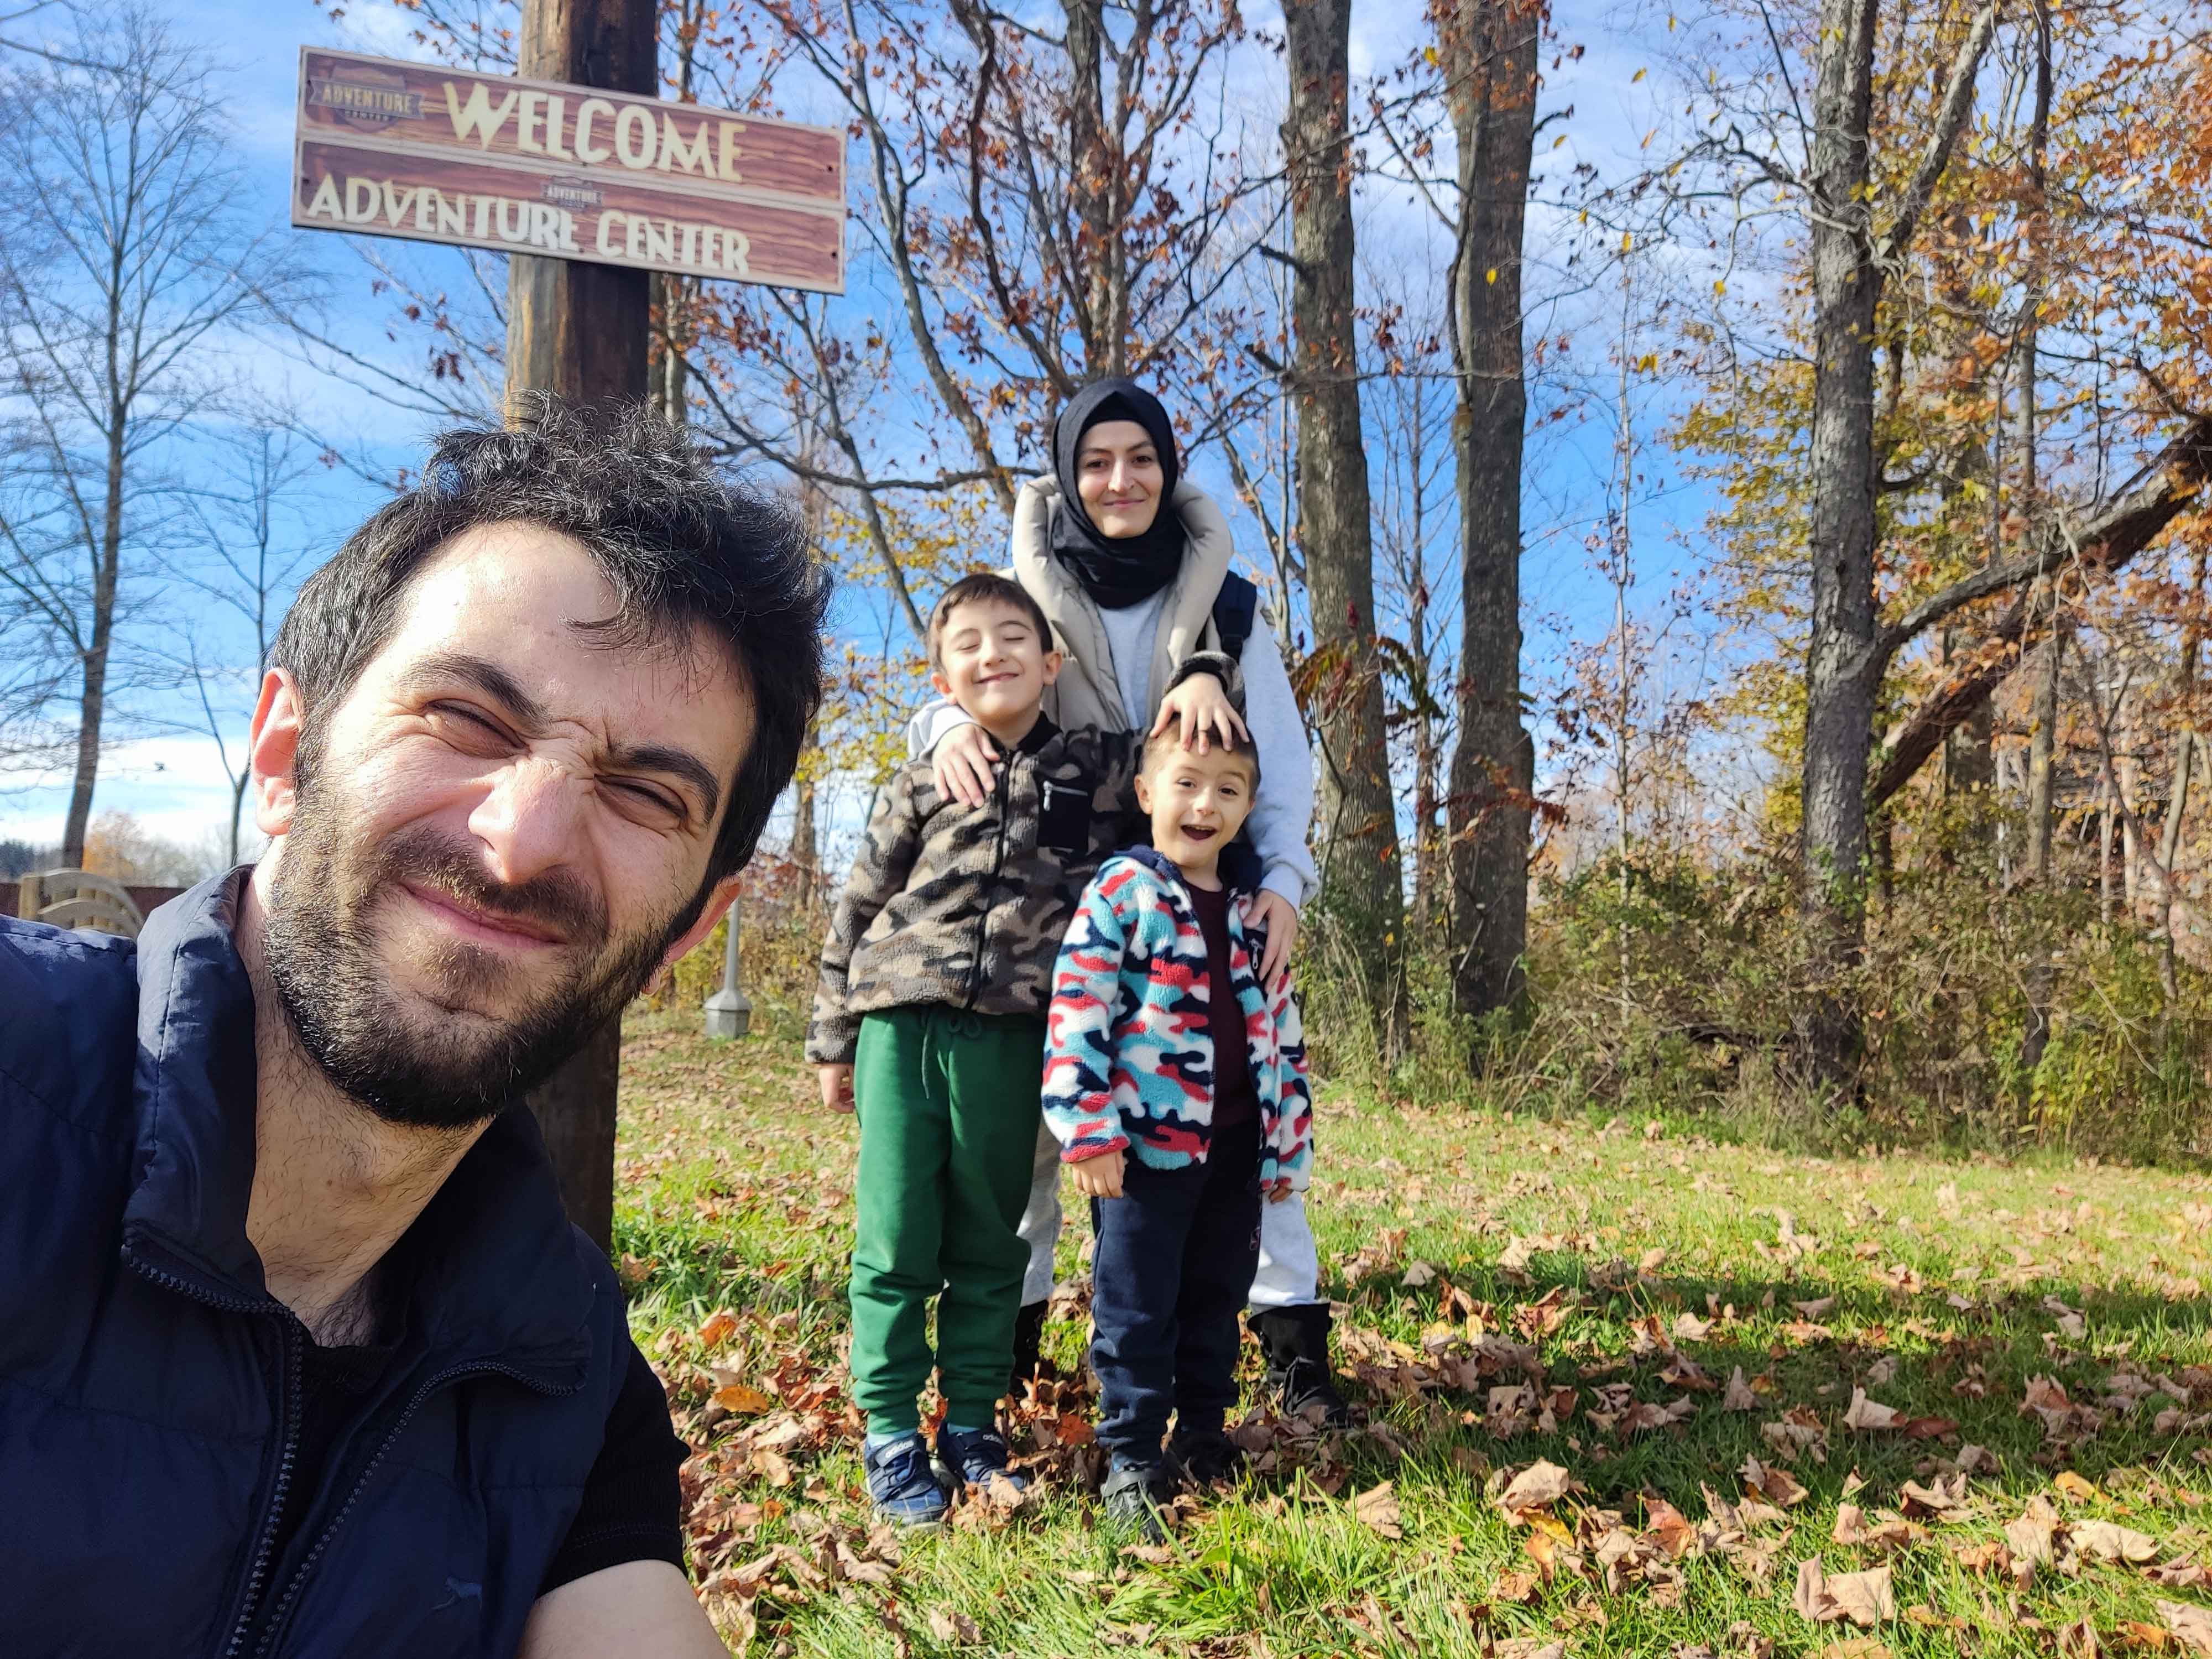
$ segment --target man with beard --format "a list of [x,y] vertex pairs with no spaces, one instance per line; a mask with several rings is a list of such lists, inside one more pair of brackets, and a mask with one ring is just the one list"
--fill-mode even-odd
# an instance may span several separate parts
[[377,513],[306,586],[281,630],[250,730],[254,810],[267,854],[155,911],[136,944],[0,921],[0,1646],[15,1654],[375,1655],[701,1656],[722,1652],[684,1576],[677,1471],[683,1456],[659,1386],[633,1346],[608,1261],[568,1224],[524,1095],[714,926],[791,770],[819,694],[823,586],[792,515],[720,479],[673,429],[641,415],[601,427],[550,409],[531,431],[464,430],[443,438],[417,484]]

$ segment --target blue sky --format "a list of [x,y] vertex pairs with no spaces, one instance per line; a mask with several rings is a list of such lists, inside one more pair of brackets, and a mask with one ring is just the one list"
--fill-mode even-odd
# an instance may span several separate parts
[[[206,0],[169,0],[160,9],[186,37],[208,40],[221,55],[232,94],[230,107],[251,187],[272,223],[285,217],[298,49],[323,43],[407,58],[426,55],[408,39],[409,15],[381,0],[357,0],[338,25],[307,0],[245,9]],[[1613,435],[1607,416],[1551,426],[1531,447],[1523,580],[1530,670],[1538,679],[1556,672],[1566,641],[1601,637],[1610,623],[1611,592],[1595,580],[1583,540],[1601,510]],[[1544,107],[1575,106],[1556,129],[1568,142],[1544,156],[1547,168],[1584,157],[1611,172],[1632,161],[1639,136],[1660,122],[1658,76],[1633,80],[1653,19],[1634,8],[1562,7],[1558,34],[1589,50],[1548,82]],[[228,821],[229,794],[214,743],[204,734],[174,732],[141,736],[118,745],[105,763],[94,811],[125,810],[162,836],[197,845]],[[235,372],[289,398],[317,429],[340,439],[369,467],[400,465],[418,452],[431,423],[311,370],[272,345],[239,354]],[[368,295],[368,270],[344,238],[285,230],[331,283],[332,328],[369,354],[394,350],[382,337],[383,304]],[[1636,516],[1645,596],[1662,594],[1706,508],[1706,496],[1656,477]],[[342,467],[321,472],[293,503],[287,530],[316,562],[378,502],[374,483]],[[1366,257],[1419,269],[1442,259],[1422,209],[1370,191],[1361,225]],[[1354,17],[1354,73],[1365,73],[1401,59],[1421,29],[1419,0],[1363,0]],[[0,838],[57,839],[67,794],[56,784],[0,791]],[[1529,337],[1574,329],[1583,369],[1602,382],[1605,356],[1583,299],[1569,298],[1530,317]],[[381,243],[431,279],[466,283],[461,256],[441,249]],[[1531,250],[1555,263],[1570,227],[1540,208],[1531,213]],[[844,625],[860,635],[880,634],[872,599],[856,594],[846,605]],[[1256,89],[1245,118],[1273,125],[1279,94]],[[1199,480],[1227,498],[1229,484],[1218,463],[1204,457],[1194,467]],[[234,761],[251,696],[241,681],[229,726]],[[1240,523],[1239,540],[1255,567],[1262,562],[1255,526]],[[841,305],[869,309],[879,301],[861,283]],[[1247,21],[1272,30],[1276,19],[1255,7]],[[1668,457],[1652,452],[1646,463],[1662,476]],[[1643,420],[1654,429],[1664,408],[1647,408]],[[219,633],[213,615],[198,619]]]

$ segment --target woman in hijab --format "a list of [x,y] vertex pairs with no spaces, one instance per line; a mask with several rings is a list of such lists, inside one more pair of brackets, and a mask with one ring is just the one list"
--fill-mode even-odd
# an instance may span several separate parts
[[[1180,718],[1185,741],[1203,748],[1224,721],[1237,720],[1209,677],[1165,692],[1176,665],[1196,650],[1232,648],[1245,686],[1243,718],[1259,752],[1261,779],[1247,830],[1261,868],[1252,919],[1267,929],[1261,974],[1271,984],[1285,963],[1297,932],[1299,910],[1319,884],[1306,839],[1313,799],[1312,762],[1301,716],[1273,632],[1256,623],[1256,589],[1231,570],[1231,538],[1225,514],[1183,476],[1170,419],[1158,398],[1128,379],[1096,380],[1073,398],[1054,422],[1052,475],[1030,480],[1018,495],[1011,539],[1012,574],[1047,612],[1065,660],[1045,709],[1060,726],[1160,731]],[[1270,1383],[1292,1413],[1316,1403],[1333,1421],[1346,1413],[1330,1382],[1328,1302],[1318,1294],[1318,1260],[1302,1201],[1266,1206],[1261,1266],[1252,1291],[1252,1322],[1267,1355]],[[910,731],[914,749],[931,756],[939,793],[973,807],[991,793],[997,754],[989,737],[947,702],[926,708]],[[1047,1131],[1040,1139],[1036,1186],[1020,1231],[1033,1251],[1018,1338],[1017,1376],[1034,1370],[1060,1227],[1058,1144]]]

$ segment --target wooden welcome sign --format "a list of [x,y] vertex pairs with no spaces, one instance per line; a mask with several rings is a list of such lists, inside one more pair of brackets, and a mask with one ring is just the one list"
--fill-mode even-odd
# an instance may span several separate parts
[[829,292],[844,292],[844,138],[839,129],[773,120],[613,92],[306,48],[302,50],[290,222],[298,227],[403,238]]

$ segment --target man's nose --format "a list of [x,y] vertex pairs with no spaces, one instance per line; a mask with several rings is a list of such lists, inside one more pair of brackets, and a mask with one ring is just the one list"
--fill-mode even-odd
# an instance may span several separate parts
[[543,758],[526,757],[501,769],[469,820],[469,828],[489,854],[489,874],[508,884],[520,884],[572,858],[583,832],[581,816],[590,782],[566,768]]

